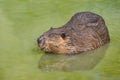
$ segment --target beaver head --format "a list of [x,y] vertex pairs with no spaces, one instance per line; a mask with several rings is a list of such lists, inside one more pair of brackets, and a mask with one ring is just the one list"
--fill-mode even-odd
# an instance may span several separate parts
[[63,27],[57,28],[52,28],[46,32],[41,36],[39,37],[37,41],[39,46],[43,51],[48,52],[54,53],[65,54],[78,53],[95,49],[103,45],[108,42],[109,42],[110,39],[109,38],[108,30],[102,17],[94,13],[88,12],[80,12],[82,13],[78,13],[73,16],[69,22],[68,20],[68,24],[67,22]]
[[68,35],[67,31],[63,31],[63,29],[62,28],[56,29],[55,28],[53,29],[54,28],[51,29],[47,32],[43,34],[43,35],[38,38],[38,44],[40,48],[46,52],[62,53],[71,53],[72,51],[72,53],[76,51],[76,50],[75,46],[72,45],[72,42],[69,35]]

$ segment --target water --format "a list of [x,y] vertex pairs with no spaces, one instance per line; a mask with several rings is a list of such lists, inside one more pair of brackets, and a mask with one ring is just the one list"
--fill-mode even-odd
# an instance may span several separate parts
[[[119,38],[120,32],[120,28],[119,24],[120,18],[120,1],[118,0],[84,0],[61,0],[57,1],[49,0],[0,0],[0,80],[76,80],[118,80],[120,79],[119,74],[120,76],[120,36]],[[94,12],[100,15],[104,18],[109,30],[111,41],[108,47],[104,51],[104,47],[101,51],[100,49],[93,52],[90,52],[90,54],[83,54],[72,56],[70,56],[48,55],[38,49],[36,41],[39,35],[46,31],[51,27],[59,27],[63,25],[69,20],[71,16],[77,12],[81,12],[82,11],[89,11]],[[57,61],[57,65],[51,67],[51,64],[56,64],[56,60]],[[61,63],[59,63],[61,59],[62,59]],[[100,53],[102,54],[97,54]]]

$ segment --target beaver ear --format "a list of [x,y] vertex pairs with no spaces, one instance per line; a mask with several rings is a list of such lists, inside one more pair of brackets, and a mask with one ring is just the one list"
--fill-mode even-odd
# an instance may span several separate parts
[[98,26],[98,23],[88,23],[87,26]]
[[66,33],[62,33],[61,36],[64,40],[66,37]]
[[97,26],[98,25],[99,17],[97,16],[91,16],[93,17],[89,17],[88,20],[87,26]]

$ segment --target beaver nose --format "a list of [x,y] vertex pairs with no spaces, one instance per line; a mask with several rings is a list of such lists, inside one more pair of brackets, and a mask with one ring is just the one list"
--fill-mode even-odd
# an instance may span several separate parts
[[41,43],[42,39],[41,41],[38,37],[37,42],[38,44]]
[[42,41],[42,37],[40,37],[37,39],[37,43],[40,44]]
[[37,40],[38,45],[41,49],[42,51],[45,47],[45,38],[42,36],[40,36]]
[[45,37],[43,36],[41,36],[37,39],[37,43],[40,44],[44,44],[45,40]]

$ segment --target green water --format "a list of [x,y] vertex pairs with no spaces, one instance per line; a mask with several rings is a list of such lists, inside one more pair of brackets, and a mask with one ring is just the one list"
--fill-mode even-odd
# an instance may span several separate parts
[[[0,0],[0,80],[120,80],[120,28],[119,23],[120,25],[120,0]],[[81,54],[76,57],[72,56],[69,57],[53,55],[54,56],[48,56],[44,55],[44,52],[40,51],[37,46],[36,40],[40,34],[41,34],[46,31],[51,27],[59,27],[65,24],[70,18],[73,14],[77,12],[81,12],[82,11],[89,11],[94,12],[100,15],[104,18],[109,30],[111,41],[108,47],[104,52],[98,51],[99,52],[92,54],[92,58],[90,54],[85,55]],[[59,71],[57,68],[52,71],[50,71],[51,67],[50,64],[55,63],[56,58],[60,59],[64,59],[68,58],[65,64],[61,65],[64,61],[58,64],[57,66],[59,66],[60,64]],[[43,71],[44,66],[48,64],[48,68]],[[53,59],[53,61],[47,61],[48,58],[48,60]],[[62,67],[65,65],[66,66],[63,70]],[[78,60],[79,56],[81,60],[83,61]],[[69,67],[69,65],[73,66],[74,67]],[[99,53],[101,52],[101,56],[100,54],[96,55]],[[72,61],[72,64],[68,63]],[[79,61],[80,61],[81,66],[80,64],[79,66]],[[78,64],[75,64],[75,60],[76,62]],[[90,57],[90,61],[89,63],[89,59]],[[74,59],[77,58],[77,60]],[[94,57],[93,61],[92,60]]]

